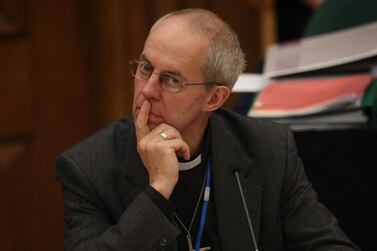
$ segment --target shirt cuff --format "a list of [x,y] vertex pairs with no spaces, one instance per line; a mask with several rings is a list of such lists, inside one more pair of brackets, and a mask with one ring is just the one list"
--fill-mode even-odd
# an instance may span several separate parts
[[162,212],[168,219],[172,219],[175,207],[174,203],[171,202],[164,197],[156,190],[152,187],[151,186],[147,186],[144,190],[144,192],[152,201]]

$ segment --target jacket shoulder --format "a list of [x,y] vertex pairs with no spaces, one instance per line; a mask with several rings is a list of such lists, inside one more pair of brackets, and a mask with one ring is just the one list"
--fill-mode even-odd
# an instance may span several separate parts
[[133,121],[132,117],[127,117],[110,124],[106,127],[64,151],[59,157],[68,157],[79,165],[83,162],[86,164],[81,166],[87,166],[87,163],[99,161],[103,162],[107,155],[111,160],[115,157],[121,158],[123,156],[126,149],[127,145],[135,143],[134,134],[134,128]]
[[286,140],[287,134],[291,134],[290,129],[286,126],[266,119],[254,118],[242,115],[226,109],[220,109],[213,113],[212,122],[222,127],[222,130],[225,130],[231,133],[241,142],[253,142],[253,144],[267,144],[276,145],[276,143],[281,142]]

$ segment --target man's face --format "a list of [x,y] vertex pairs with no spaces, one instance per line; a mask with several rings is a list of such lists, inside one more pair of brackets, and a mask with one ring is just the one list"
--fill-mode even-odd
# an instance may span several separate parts
[[[201,67],[207,54],[208,45],[208,41],[196,34],[192,34],[183,24],[182,21],[176,18],[169,18],[157,26],[150,34],[145,43],[143,51],[141,55],[141,60],[148,62],[154,69],[155,73],[167,72],[176,76],[183,82],[203,82]],[[186,86],[178,93],[170,93],[161,89],[159,82],[159,77],[153,73],[149,80],[146,81],[135,78],[133,112],[136,119],[140,108],[145,99],[151,103],[151,111],[148,118],[148,126],[152,129],[161,123],[166,123],[174,127],[180,131],[182,135],[190,135],[190,132],[205,126],[205,116],[203,110],[208,98],[209,93],[204,86]]]

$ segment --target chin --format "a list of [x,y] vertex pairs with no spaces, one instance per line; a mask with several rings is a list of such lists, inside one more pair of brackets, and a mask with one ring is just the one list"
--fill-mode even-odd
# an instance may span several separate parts
[[152,130],[160,124],[156,124],[154,123],[148,122],[148,126],[150,129],[151,130]]
[[148,120],[148,126],[150,129],[151,130],[155,128],[164,122],[160,120]]
[[162,117],[161,116],[157,116],[153,114],[150,114],[148,120],[148,125],[150,129],[152,129],[156,127],[162,123],[164,123],[164,121]]

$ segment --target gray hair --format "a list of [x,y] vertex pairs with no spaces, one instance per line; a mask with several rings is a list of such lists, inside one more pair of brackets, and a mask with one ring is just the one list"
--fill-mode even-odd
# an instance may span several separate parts
[[157,20],[150,30],[150,32],[163,21],[169,18],[177,16],[182,17],[190,29],[194,32],[198,32],[209,40],[209,45],[206,59],[201,68],[203,79],[207,82],[212,82],[221,84],[225,84],[231,89],[232,89],[239,76],[244,70],[246,63],[244,54],[240,47],[240,44],[237,36],[230,26],[214,13],[204,9],[184,9],[169,13]]

